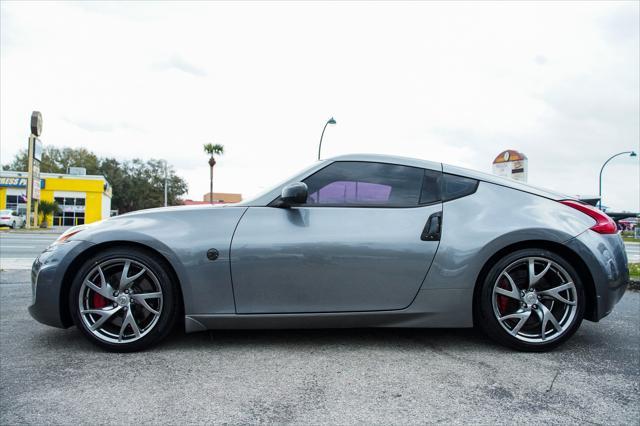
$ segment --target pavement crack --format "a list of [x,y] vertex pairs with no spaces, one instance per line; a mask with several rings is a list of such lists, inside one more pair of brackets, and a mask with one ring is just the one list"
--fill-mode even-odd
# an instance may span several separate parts
[[560,369],[559,368],[553,378],[549,387],[546,391],[547,393],[551,391],[556,380],[560,373]]

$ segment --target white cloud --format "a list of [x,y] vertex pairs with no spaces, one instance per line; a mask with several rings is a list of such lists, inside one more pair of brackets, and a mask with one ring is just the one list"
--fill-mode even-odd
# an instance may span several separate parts
[[[39,109],[44,116],[43,142],[63,146],[83,146],[100,154],[124,158],[142,157],[167,158],[189,182],[191,198],[200,198],[208,189],[208,169],[202,145],[208,142],[225,144],[226,152],[214,170],[214,188],[221,191],[253,193],[314,161],[323,121],[333,115],[339,123],[327,129],[323,149],[324,156],[355,152],[391,153],[443,161],[489,171],[491,160],[504,148],[520,149],[530,157],[530,183],[572,194],[596,194],[599,167],[612,153],[639,148],[639,12],[637,3],[384,3],[79,3],[6,3],[2,4],[0,87],[0,138],[3,163],[26,144],[30,110]],[[638,159],[618,158],[607,167],[604,186],[606,203],[618,209],[639,210]]]

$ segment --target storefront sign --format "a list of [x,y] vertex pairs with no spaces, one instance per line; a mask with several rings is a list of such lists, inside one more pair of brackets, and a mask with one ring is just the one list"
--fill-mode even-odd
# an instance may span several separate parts
[[34,159],[40,162],[42,159],[43,148],[41,140],[39,138],[35,138],[34,141],[34,151],[33,149],[34,155]]
[[38,111],[33,111],[30,120],[31,134],[35,136],[40,136],[42,131],[42,122],[43,124],[42,114]]
[[492,169],[494,175],[503,177],[526,183],[528,175],[528,160],[526,155],[514,150],[507,150],[502,152],[494,159]]
[[0,186],[5,187],[26,187],[27,185],[27,178],[19,177],[0,177]]
[[40,190],[41,186],[40,171],[40,162],[34,158],[32,169],[33,173],[33,177],[32,198],[40,201]]
[[85,206],[83,205],[60,205],[59,207],[62,212],[84,212],[85,210]]
[[31,134],[28,139],[28,161],[27,159],[28,169],[27,197],[26,216],[26,229],[30,228],[32,225],[37,227],[38,223],[37,204],[35,210],[35,216],[33,222],[31,219],[32,208],[31,206],[32,200],[40,200],[40,161],[42,158],[42,144],[38,137],[42,131],[42,114],[38,111],[33,111],[31,117]]

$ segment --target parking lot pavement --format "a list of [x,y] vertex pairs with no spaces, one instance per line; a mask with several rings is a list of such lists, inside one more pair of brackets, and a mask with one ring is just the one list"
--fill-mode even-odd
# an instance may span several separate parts
[[640,293],[628,291],[614,312],[598,324],[586,322],[569,342],[552,353],[535,354],[515,352],[495,345],[473,330],[391,330],[217,331],[186,335],[177,331],[167,341],[149,351],[131,354],[109,354],[87,343],[76,329],[61,330],[40,325],[29,317],[26,308],[31,298],[27,271],[5,271],[0,274],[0,424],[33,423],[128,423],[190,424],[197,423],[363,423],[371,424],[442,423],[480,423],[484,424],[541,423],[637,424],[640,413]]

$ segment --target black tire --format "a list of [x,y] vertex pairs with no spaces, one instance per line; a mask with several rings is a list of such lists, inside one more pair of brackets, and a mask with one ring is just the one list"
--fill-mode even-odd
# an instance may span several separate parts
[[11,225],[11,229],[16,229],[16,223],[14,220]]
[[[581,324],[584,315],[586,300],[584,288],[579,275],[569,262],[559,255],[548,250],[531,248],[519,250],[506,255],[493,265],[482,282],[475,301],[476,309],[476,324],[493,340],[504,345],[521,351],[534,352],[544,352],[555,348],[563,343],[575,333]],[[509,266],[522,259],[536,257],[548,259],[561,266],[570,277],[575,286],[576,308],[574,318],[567,322],[563,332],[551,340],[540,342],[532,342],[524,341],[507,332],[496,316],[493,303],[493,289],[502,272]]]
[[[69,305],[72,318],[77,328],[93,343],[109,351],[118,352],[133,352],[146,349],[164,339],[172,330],[175,325],[180,301],[178,288],[172,277],[164,260],[159,258],[151,252],[139,248],[123,247],[113,247],[98,253],[87,260],[79,270],[74,279],[69,294]],[[162,309],[158,320],[148,333],[137,340],[130,342],[113,343],[102,340],[90,331],[80,315],[79,297],[82,285],[86,277],[97,265],[109,260],[123,258],[131,259],[145,266],[157,277],[162,293]]]

